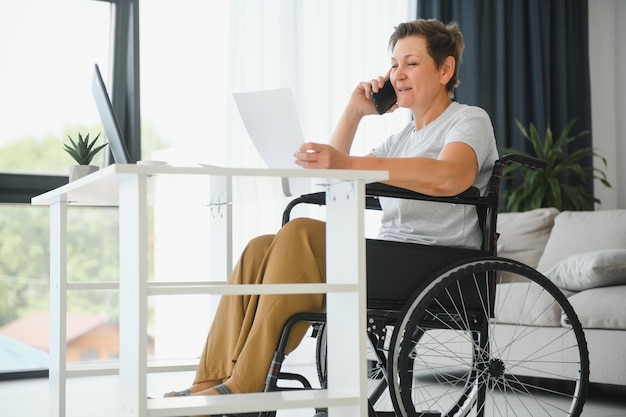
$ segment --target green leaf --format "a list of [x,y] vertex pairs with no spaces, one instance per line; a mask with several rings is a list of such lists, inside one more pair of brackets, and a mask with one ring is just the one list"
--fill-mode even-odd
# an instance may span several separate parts
[[105,143],[94,148],[95,145],[100,136],[100,132],[91,142],[89,139],[89,132],[84,138],[79,131],[77,141],[75,141],[68,135],[71,145],[64,144],[65,151],[80,165],[89,165],[98,152],[104,148],[107,144]]
[[[584,148],[570,151],[571,144],[590,133],[586,130],[573,134],[571,133],[577,119],[570,120],[557,136],[548,125],[542,137],[533,123],[525,126],[515,118],[516,124],[523,137],[530,142],[533,155],[546,161],[547,165],[545,170],[534,170],[518,165],[506,166],[503,173],[503,180],[506,184],[502,197],[502,205],[505,211],[526,211],[534,208],[551,206],[561,210],[587,210],[593,208],[593,202],[600,203],[586,188],[586,184],[589,179],[598,179],[604,186],[611,187],[603,170],[596,166],[583,166],[580,162],[590,157],[600,159],[602,166],[607,167],[606,159],[600,155],[592,148]],[[509,148],[503,151],[506,153],[530,154]]]

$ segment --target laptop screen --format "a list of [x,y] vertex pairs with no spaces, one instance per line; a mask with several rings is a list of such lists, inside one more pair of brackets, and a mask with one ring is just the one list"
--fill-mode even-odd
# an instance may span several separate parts
[[92,85],[92,91],[101,120],[103,124],[106,135],[108,139],[109,147],[113,156],[115,163],[122,164],[127,164],[132,163],[128,150],[124,141],[117,117],[114,110],[100,71],[98,64],[95,64]]

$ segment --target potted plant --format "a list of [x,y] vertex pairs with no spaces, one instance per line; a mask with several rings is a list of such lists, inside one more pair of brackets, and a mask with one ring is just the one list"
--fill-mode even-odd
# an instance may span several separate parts
[[[611,187],[604,172],[597,167],[581,165],[581,159],[599,157],[606,168],[607,163],[605,158],[600,155],[592,148],[584,148],[568,152],[568,146],[573,142],[589,133],[587,130],[571,136],[570,132],[577,119],[573,119],[564,127],[556,140],[549,126],[546,131],[542,140],[535,126],[531,123],[527,129],[516,119],[517,127],[525,138],[530,142],[535,156],[546,161],[547,165],[546,170],[535,170],[531,168],[519,165],[510,165],[505,168],[503,178],[506,182],[505,189],[502,193],[502,211],[516,212],[529,210],[541,207],[554,207],[560,210],[571,210],[575,211],[592,210],[594,203],[600,203],[599,199],[593,196],[586,186],[587,181],[592,178],[597,179],[606,187]],[[512,149],[505,149],[505,153],[516,153],[529,154]]]
[[64,146],[65,151],[79,164],[71,167],[69,177],[70,182],[89,174],[98,170],[99,166],[90,165],[92,160],[98,152],[104,148],[107,144],[104,144],[96,146],[96,143],[100,135],[100,132],[91,142],[88,134],[84,137],[78,132],[78,140],[74,140],[68,135],[71,145],[66,143]]

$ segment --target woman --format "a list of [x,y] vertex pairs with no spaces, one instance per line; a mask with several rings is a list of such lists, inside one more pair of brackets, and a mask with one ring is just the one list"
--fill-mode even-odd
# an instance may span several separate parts
[[[452,102],[453,92],[458,83],[458,69],[464,45],[462,35],[456,24],[445,25],[435,20],[419,20],[398,25],[390,39],[391,68],[385,76],[358,84],[350,99],[329,144],[305,143],[295,154],[296,164],[306,168],[389,170],[388,183],[429,195],[450,196],[458,194],[473,186],[485,192],[494,162],[498,157],[492,126],[488,115],[482,109]],[[208,395],[263,391],[265,378],[284,322],[297,312],[323,312],[324,295],[300,295],[228,296],[222,297],[199,364],[193,385],[187,390],[165,394],[171,396],[198,394]],[[253,239],[244,251],[228,281],[233,284],[290,283],[317,283],[325,281],[325,223],[312,219],[295,219],[287,224],[275,235],[266,235]],[[394,199],[385,199],[382,203],[383,215],[379,238],[383,239],[477,248],[480,244],[480,233],[473,208]],[[370,96],[384,86],[385,78],[389,78],[397,94],[397,102],[389,111],[402,107],[411,109],[415,120],[364,157],[349,156],[349,152],[359,123],[363,116],[377,114]],[[292,332],[288,352],[295,348],[306,332],[306,325]]]

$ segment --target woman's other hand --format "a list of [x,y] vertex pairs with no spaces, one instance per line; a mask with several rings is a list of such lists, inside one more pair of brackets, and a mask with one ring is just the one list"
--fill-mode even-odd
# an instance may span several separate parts
[[319,169],[348,169],[349,157],[346,153],[341,152],[329,145],[310,142],[303,144],[298,151],[294,153],[295,161],[296,164],[304,168]]

